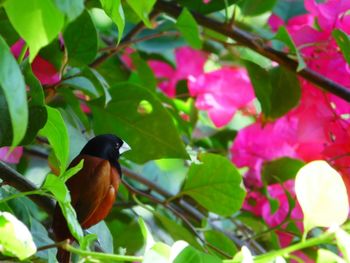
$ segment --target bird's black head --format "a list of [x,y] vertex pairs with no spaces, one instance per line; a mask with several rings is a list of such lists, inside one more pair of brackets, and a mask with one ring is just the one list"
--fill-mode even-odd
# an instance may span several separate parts
[[117,161],[122,153],[130,149],[130,147],[122,140],[118,137],[114,135],[110,134],[105,134],[103,135],[99,135],[89,140],[82,150],[80,154],[85,154],[101,158],[107,160],[109,160],[111,164],[120,169],[120,165]]

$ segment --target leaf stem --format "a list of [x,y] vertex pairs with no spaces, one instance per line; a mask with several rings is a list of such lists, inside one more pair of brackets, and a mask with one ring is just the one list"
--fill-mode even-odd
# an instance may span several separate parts
[[86,257],[93,257],[93,258],[102,260],[105,262],[110,262],[111,260],[115,261],[119,261],[138,262],[142,262],[144,257],[140,256],[131,256],[121,255],[109,254],[97,252],[86,251],[76,248],[71,245],[67,243],[61,246],[66,250],[72,253],[78,254],[79,256]]
[[21,50],[21,52],[18,57],[17,60],[18,64],[22,63],[23,60],[28,49],[28,46],[25,42]]
[[51,195],[47,194],[45,190],[39,189],[37,190],[36,190],[24,192],[17,193],[7,197],[0,200],[0,203],[6,202],[13,199],[30,195],[42,195],[51,197]]

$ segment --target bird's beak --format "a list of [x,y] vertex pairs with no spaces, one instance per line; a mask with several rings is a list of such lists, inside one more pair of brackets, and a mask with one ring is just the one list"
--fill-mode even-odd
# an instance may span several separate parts
[[121,147],[119,149],[119,153],[122,154],[125,152],[129,151],[130,149],[131,151],[131,148],[124,140],[123,143]]

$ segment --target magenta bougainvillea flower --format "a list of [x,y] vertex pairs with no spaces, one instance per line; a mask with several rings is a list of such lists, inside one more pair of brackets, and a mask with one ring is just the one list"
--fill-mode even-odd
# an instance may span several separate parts
[[223,68],[210,72],[202,74],[196,77],[190,75],[188,85],[191,96],[196,97],[196,106],[198,109],[208,111],[209,116],[215,125],[217,127],[221,127],[229,123],[237,110],[246,106],[254,99],[254,92],[248,76],[244,68],[223,67]]
[[[41,83],[43,85],[52,85],[58,83],[60,80],[60,74],[58,70],[51,63],[44,59],[39,56],[37,56],[32,63],[32,69],[34,74],[38,79]],[[24,41],[20,39],[11,47],[11,50],[15,57],[18,57],[21,51],[24,44]]]
[[1,147],[0,150],[0,160],[10,163],[18,163],[23,153],[23,147],[15,147],[11,153],[10,151],[10,147]]

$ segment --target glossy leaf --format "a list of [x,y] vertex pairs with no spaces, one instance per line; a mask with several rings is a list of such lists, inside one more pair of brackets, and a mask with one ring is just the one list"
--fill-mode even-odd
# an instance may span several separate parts
[[77,18],[83,11],[84,9],[84,0],[73,0],[75,1],[69,0],[55,0],[55,3],[59,10],[67,16],[68,20],[68,22],[70,22]]
[[69,63],[73,66],[77,66],[86,65],[90,63],[96,57],[97,49],[97,32],[93,22],[88,12],[84,11],[78,18],[68,25],[64,32],[63,36],[64,40],[68,53],[68,59]]
[[[210,244],[214,246],[232,257],[238,252],[238,250],[230,238],[227,237],[224,233],[213,230],[209,230],[209,231],[204,232],[205,240]],[[208,248],[219,257],[223,256],[217,252],[213,249]]]
[[335,29],[334,31],[333,29],[332,35],[335,39],[345,59],[350,66],[350,40],[349,35],[348,35],[343,31],[339,29]]
[[151,22],[148,17],[149,13],[152,11],[153,7],[156,2],[156,0],[126,0],[129,5],[144,23],[147,27],[151,28],[152,26]]
[[183,249],[179,255],[175,258],[174,263],[218,263],[223,262],[218,258],[209,254],[206,254],[200,251],[199,251],[192,247],[189,246],[184,249]]
[[[1,109],[1,115],[3,116],[7,114],[6,111],[8,111],[12,128],[12,142],[5,142],[9,145],[15,146],[21,141],[25,134],[27,128],[28,122],[28,110],[25,84],[23,76],[19,67],[4,39],[0,35],[0,65],[2,65],[0,68],[0,87],[4,96],[3,100],[3,107],[5,107]],[[2,140],[0,144],[4,143]]]
[[[47,45],[56,37],[57,37],[63,26],[64,20],[64,16],[51,0],[28,0],[24,1],[20,0],[13,0],[9,1],[6,1],[4,5],[6,12],[13,26],[19,34],[29,46],[29,59],[31,63],[41,48]],[[40,14],[40,19],[38,19],[38,14]]]
[[280,26],[276,34],[273,39],[275,39],[283,42],[289,49],[291,53],[297,57],[298,63],[297,71],[299,71],[303,70],[306,66],[305,62],[302,57],[293,40],[288,32],[284,26]]
[[201,163],[197,164],[193,163],[190,167],[188,177],[182,190],[181,195],[185,194],[190,196],[211,212],[213,212],[223,216],[229,216],[241,208],[246,193],[243,188],[242,177],[230,161],[226,158],[218,155],[205,153],[207,154],[201,154],[199,158]]
[[131,56],[133,63],[133,65],[135,65],[138,76],[140,80],[140,84],[151,91],[155,90],[157,85],[157,81],[152,70],[147,63],[137,52],[134,52]]
[[39,133],[47,138],[59,162],[59,166],[60,174],[64,174],[63,173],[67,167],[68,163],[69,153],[69,139],[68,132],[60,112],[57,109],[47,106],[46,107],[48,115],[48,119],[43,129],[41,129]]
[[277,1],[278,0],[242,0],[244,1],[239,1],[238,4],[241,8],[243,15],[248,16],[256,16],[272,10],[275,5]]
[[70,86],[83,92],[87,95],[91,97],[91,98],[95,98],[99,97],[99,93],[94,85],[89,79],[85,77],[78,76],[76,77],[70,78],[66,80],[62,81],[62,83],[60,84]]
[[5,255],[17,257],[21,260],[23,260],[27,258],[36,253],[36,247],[33,241],[32,236],[30,232],[26,226],[14,216],[7,212],[0,212],[0,253]]
[[105,11],[106,13],[112,20],[116,25],[118,29],[118,43],[119,43],[123,35],[123,33],[125,25],[125,18],[123,8],[121,2],[121,0],[100,0],[102,7]]
[[202,46],[202,42],[200,38],[198,25],[196,21],[188,10],[188,9],[184,8],[181,13],[177,20],[176,25],[177,28],[181,33],[184,38],[188,43],[190,46],[196,49],[200,49]]
[[[113,86],[110,90],[112,98],[105,109],[101,103],[101,99],[94,101],[89,104],[92,110],[94,118],[93,123],[94,130],[97,134],[110,133],[116,134],[122,138],[131,146],[132,150],[124,155],[127,158],[136,162],[141,163],[151,160],[162,158],[187,158],[187,154],[169,114],[164,108],[158,99],[146,89],[132,84],[121,84]],[[147,101],[151,104],[153,109],[151,113],[146,113],[138,112],[139,105],[141,101]]]
[[307,232],[314,227],[318,226],[323,227],[338,226],[344,223],[348,217],[349,207],[347,192],[345,185],[340,174],[330,166],[327,162],[320,160],[316,161],[312,161],[301,168],[297,174],[295,181],[295,190],[298,201],[303,211],[304,217],[304,223],[305,231]]
[[297,173],[304,164],[301,160],[294,159],[287,157],[283,157],[272,161],[265,162],[263,166],[262,173],[262,178],[264,182],[268,185],[277,183],[281,183],[286,181],[290,179],[294,179]]
[[[230,0],[224,1],[212,0],[205,4],[203,0],[190,0],[192,1],[184,0],[177,0],[177,2],[191,10],[202,14],[206,14],[225,9],[226,7],[230,6],[235,3],[239,1],[237,0]],[[227,2],[228,6],[225,6]]]
[[257,97],[261,105],[263,112],[267,118],[274,119],[282,116],[294,107],[298,105],[301,95],[300,85],[295,73],[290,72],[280,67],[276,67],[269,70],[264,69],[254,63],[246,62],[247,69]]

